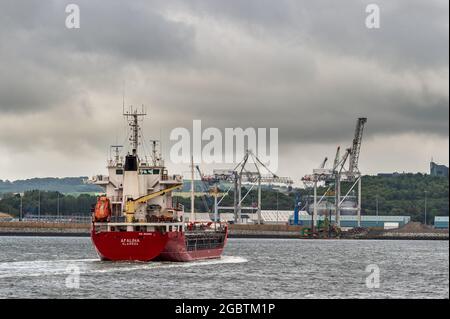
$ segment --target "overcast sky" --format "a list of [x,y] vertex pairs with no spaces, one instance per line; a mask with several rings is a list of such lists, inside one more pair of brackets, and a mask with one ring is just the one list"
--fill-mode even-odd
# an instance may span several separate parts
[[[368,116],[360,160],[360,169],[367,174],[397,171],[428,172],[430,158],[448,165],[449,141],[449,21],[447,0],[324,1],[279,0],[131,1],[38,1],[0,0],[0,180],[50,176],[74,176],[104,173],[108,145],[123,141],[125,129],[122,115],[122,92],[125,87],[126,104],[145,105],[148,113],[143,132],[146,139],[162,137],[164,154],[168,154],[170,131],[176,127],[192,128],[192,119],[201,119],[204,127],[275,127],[279,129],[279,175],[291,176],[298,182],[300,177],[319,165],[325,156],[332,158],[337,145],[350,146],[357,117]],[[376,2],[381,10],[381,29],[365,28],[366,6]],[[81,29],[67,29],[65,8],[70,2],[80,5]],[[166,165],[176,173],[187,172],[188,166],[173,165],[166,155]]]

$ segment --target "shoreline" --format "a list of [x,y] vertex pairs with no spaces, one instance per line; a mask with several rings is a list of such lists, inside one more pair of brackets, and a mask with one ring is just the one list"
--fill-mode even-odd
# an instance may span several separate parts
[[[449,231],[437,230],[421,226],[416,223],[411,223],[394,230],[370,229],[365,229],[355,232],[342,232],[338,238],[334,237],[330,238],[323,236],[312,238],[301,234],[305,227],[299,226],[263,224],[259,225],[231,224],[229,227],[228,238],[292,239],[307,239],[311,240],[315,239],[374,240],[449,240]],[[9,222],[0,222],[0,237],[4,236],[49,237],[89,237],[91,224],[63,223]]]
[[[375,236],[342,237],[340,238],[314,238],[304,237],[298,234],[231,234],[227,238],[236,239],[244,238],[251,239],[294,239],[317,240],[394,240],[431,240],[448,241],[449,238],[448,234],[443,236],[432,236],[425,234],[417,234],[405,236],[403,235]],[[0,231],[0,237],[15,237],[13,236],[22,237],[90,237],[90,232],[65,232],[57,231],[53,232],[49,231]]]

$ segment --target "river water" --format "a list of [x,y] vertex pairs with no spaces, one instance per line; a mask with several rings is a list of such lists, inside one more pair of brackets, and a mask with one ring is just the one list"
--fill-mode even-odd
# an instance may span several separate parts
[[329,240],[264,239],[230,239],[221,259],[186,263],[154,262],[147,263],[127,262],[105,262],[99,261],[89,239],[84,237],[0,237],[0,298],[449,298],[449,241]]

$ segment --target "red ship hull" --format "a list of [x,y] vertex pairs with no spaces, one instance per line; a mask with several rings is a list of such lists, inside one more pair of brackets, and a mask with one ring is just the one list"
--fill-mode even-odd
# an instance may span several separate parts
[[91,234],[91,238],[99,256],[102,260],[119,261],[133,260],[134,261],[150,261],[156,258],[163,250],[169,239],[167,235],[159,232],[139,232],[135,231],[131,232],[105,232],[95,233],[94,230]]
[[186,245],[186,241],[185,234],[180,232],[173,232],[169,234],[169,240],[163,250],[157,258],[157,260],[170,261],[185,262],[206,259],[210,259],[219,258],[222,254],[224,247],[226,243],[226,233],[222,235],[224,236],[222,244],[216,245],[219,247],[213,247],[201,249],[189,250]]
[[[119,261],[145,261],[158,260],[165,261],[184,262],[205,259],[219,258],[223,251],[227,237],[227,231],[219,233],[212,234],[213,238],[207,238],[202,247],[197,246],[197,244],[193,247],[186,243],[198,240],[195,236],[187,241],[185,233],[176,231],[163,233],[158,231],[152,232],[141,232],[137,231],[123,232],[95,232],[94,229],[91,233],[91,238],[99,256],[102,260]],[[200,234],[200,238],[205,240],[204,234]]]

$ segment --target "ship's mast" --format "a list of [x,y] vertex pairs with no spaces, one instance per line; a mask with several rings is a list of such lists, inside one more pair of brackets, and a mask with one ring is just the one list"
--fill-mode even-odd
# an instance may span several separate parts
[[127,111],[122,114],[128,119],[131,130],[130,142],[132,147],[132,151],[135,156],[138,152],[139,140],[139,129],[140,131],[139,122],[139,117],[142,117],[146,115],[144,111],[143,106],[141,111],[140,113],[137,109],[133,109],[132,107]]
[[120,159],[120,149],[124,146],[120,145],[111,145],[111,147],[114,151],[114,159],[116,163],[118,163]]
[[190,221],[193,222],[195,221],[195,194],[194,175],[194,165],[193,156],[191,156],[191,212]]
[[158,154],[158,148],[157,150],[158,143],[160,146],[160,141],[158,140],[150,140],[150,141],[152,145],[152,153],[151,157],[152,157],[153,166],[157,166],[161,164],[161,154]]

